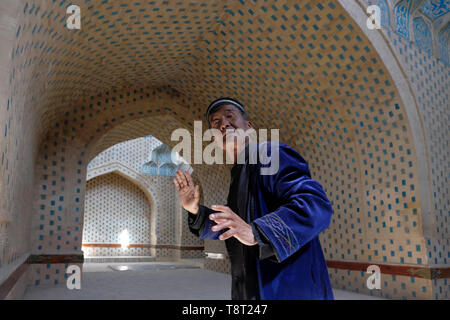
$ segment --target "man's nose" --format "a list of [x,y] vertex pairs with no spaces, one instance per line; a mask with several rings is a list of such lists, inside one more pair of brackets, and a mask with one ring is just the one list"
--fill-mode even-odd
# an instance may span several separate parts
[[220,126],[220,130],[223,132],[227,129],[233,128],[232,127],[229,121],[224,117],[221,122]]

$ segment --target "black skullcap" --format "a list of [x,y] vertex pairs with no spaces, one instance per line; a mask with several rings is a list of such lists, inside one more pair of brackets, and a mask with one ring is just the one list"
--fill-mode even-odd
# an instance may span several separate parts
[[206,112],[206,119],[209,124],[209,116],[211,112],[212,111],[220,106],[225,105],[233,105],[238,108],[241,112],[245,114],[245,110],[243,106],[240,102],[235,99],[234,99],[227,97],[223,97],[213,101],[209,106]]

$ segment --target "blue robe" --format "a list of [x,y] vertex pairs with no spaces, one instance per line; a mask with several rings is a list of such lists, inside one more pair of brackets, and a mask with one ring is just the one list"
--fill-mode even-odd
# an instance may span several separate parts
[[[333,210],[330,202],[327,198],[321,185],[311,177],[307,162],[293,149],[285,144],[264,143],[269,155],[272,155],[272,149],[278,146],[279,162],[279,168],[275,174],[267,175],[260,175],[260,169],[270,167],[272,163],[251,165],[249,183],[251,188],[252,208],[251,224],[260,249],[259,256],[256,260],[256,267],[259,295],[259,299],[334,299],[326,263],[318,236],[324,230],[329,226]],[[215,232],[210,229],[217,223],[209,219],[204,219],[199,237],[216,240],[227,229]],[[267,251],[267,244],[271,246]]]

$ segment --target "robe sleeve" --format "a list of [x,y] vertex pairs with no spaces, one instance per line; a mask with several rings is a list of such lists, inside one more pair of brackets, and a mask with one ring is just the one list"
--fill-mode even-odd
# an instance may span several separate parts
[[270,242],[265,236],[264,234],[253,221],[250,225],[251,225],[254,236],[258,244],[258,257],[260,260],[265,259],[277,262],[276,256],[275,255],[275,250]]
[[[277,209],[253,221],[268,240],[274,249],[277,261],[282,262],[301,248],[329,226],[333,211],[332,206],[320,184],[311,178],[308,164],[295,150],[288,146],[281,144],[267,144],[270,154],[274,154],[270,149],[278,146],[279,164],[278,171],[271,175],[258,175],[261,185],[269,197],[268,201],[277,203]],[[270,166],[270,163],[260,167]]]
[[217,212],[205,206],[199,205],[199,210],[197,214],[194,214],[188,211],[188,225],[191,232],[195,235],[203,239],[208,238],[206,239],[218,240],[218,238],[223,231],[224,230],[217,231],[215,232],[210,229],[217,224],[213,220],[209,219],[209,214]]

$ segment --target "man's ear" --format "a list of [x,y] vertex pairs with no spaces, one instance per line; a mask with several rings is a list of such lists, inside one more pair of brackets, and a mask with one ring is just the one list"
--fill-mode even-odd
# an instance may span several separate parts
[[250,122],[252,121],[247,121],[247,125],[249,128],[253,128],[254,130],[254,127],[252,123]]

